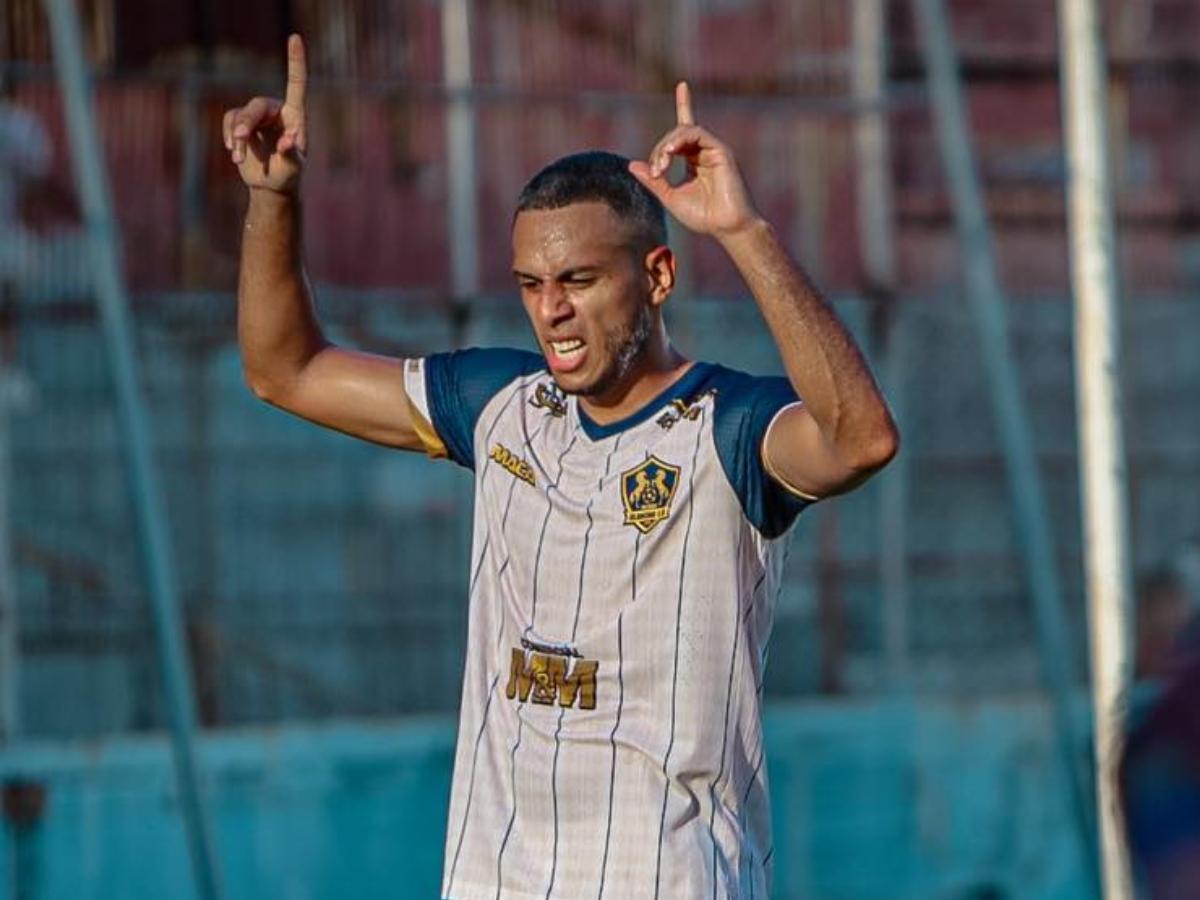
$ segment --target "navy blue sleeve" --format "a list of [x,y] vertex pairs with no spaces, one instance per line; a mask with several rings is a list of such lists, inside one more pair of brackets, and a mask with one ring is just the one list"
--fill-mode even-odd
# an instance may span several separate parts
[[449,457],[462,466],[473,469],[475,464],[473,434],[476,422],[485,406],[498,391],[518,377],[538,371],[545,366],[542,356],[525,351],[510,349],[486,349],[472,348],[428,356],[425,360],[427,397],[432,425],[446,447]]
[[767,472],[762,459],[762,444],[769,424],[780,409],[799,400],[788,379],[756,377],[722,368],[715,381],[717,395],[715,399],[714,432],[718,457],[749,521],[766,537],[775,538],[786,532],[801,511],[813,502],[789,490]]

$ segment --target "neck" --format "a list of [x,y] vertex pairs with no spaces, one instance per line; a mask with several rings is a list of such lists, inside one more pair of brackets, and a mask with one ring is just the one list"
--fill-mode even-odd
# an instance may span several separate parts
[[622,379],[602,394],[579,398],[580,406],[597,425],[604,425],[618,421],[634,413],[683,375],[693,364],[673,347],[664,333],[660,332],[649,343],[646,349],[632,364]]

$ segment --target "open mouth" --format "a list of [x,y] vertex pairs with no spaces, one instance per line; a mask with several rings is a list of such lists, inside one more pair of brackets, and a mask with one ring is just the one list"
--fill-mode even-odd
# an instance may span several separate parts
[[568,360],[581,353],[585,346],[584,341],[577,339],[570,339],[562,341],[554,341],[550,342],[551,347],[557,356],[565,360]]
[[553,370],[563,372],[572,370],[582,363],[586,353],[586,344],[583,340],[576,338],[565,339],[547,342],[550,352],[548,360]]

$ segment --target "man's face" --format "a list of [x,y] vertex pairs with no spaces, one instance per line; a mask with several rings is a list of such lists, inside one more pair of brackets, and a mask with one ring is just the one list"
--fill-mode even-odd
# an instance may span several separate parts
[[522,300],[551,373],[564,392],[593,397],[601,396],[620,385],[636,366],[653,332],[652,295],[653,283],[644,266],[642,255],[633,248],[630,229],[605,202],[583,202],[552,210],[530,210],[518,213],[513,228],[513,271],[519,285]]

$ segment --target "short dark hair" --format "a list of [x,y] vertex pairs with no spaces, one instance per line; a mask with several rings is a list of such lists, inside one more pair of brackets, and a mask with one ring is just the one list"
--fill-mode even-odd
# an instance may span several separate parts
[[667,244],[667,235],[665,211],[660,201],[628,171],[629,159],[614,153],[603,151],[587,151],[566,156],[551,163],[535,174],[519,194],[514,217],[522,211],[559,209],[574,203],[593,201],[604,202],[623,220],[631,226],[636,240],[651,246]]

